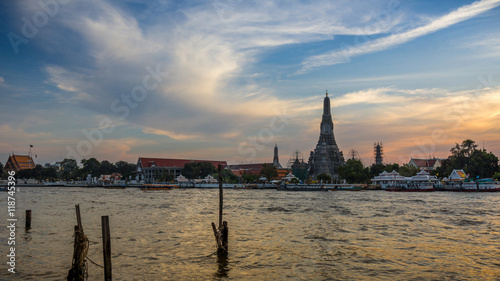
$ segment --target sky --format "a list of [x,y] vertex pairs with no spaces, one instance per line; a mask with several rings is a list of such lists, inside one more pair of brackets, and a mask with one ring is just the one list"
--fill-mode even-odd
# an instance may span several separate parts
[[407,163],[412,158],[447,157],[455,144],[469,138],[500,157],[500,0],[462,1],[399,1],[395,0],[345,1],[258,1],[224,0],[206,1],[130,0],[122,1],[22,0],[0,2],[0,162],[6,162],[10,153],[27,154],[31,144],[36,164],[54,163],[65,158],[136,162],[139,157],[154,157],[223,160],[233,163],[272,162],[274,144],[278,145],[281,165],[286,166],[294,151],[300,151],[306,161],[318,141],[323,101],[327,90],[331,100],[335,139],[345,158],[351,157],[353,149],[365,165],[372,165],[374,142],[383,142],[385,163]]

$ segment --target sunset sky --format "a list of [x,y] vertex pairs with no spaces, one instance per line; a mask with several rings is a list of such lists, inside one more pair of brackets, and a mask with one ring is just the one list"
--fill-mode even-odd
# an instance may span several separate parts
[[386,163],[407,163],[411,157],[447,157],[452,146],[469,137],[500,157],[500,1],[396,1],[392,0],[348,1],[247,1],[237,0],[191,1],[146,0],[106,1],[37,0],[37,1],[0,1],[0,162],[5,163],[10,153],[26,154],[32,143],[37,165],[69,158],[136,162],[139,156],[174,158],[225,160],[231,163],[271,162],[275,142],[279,147],[281,164],[285,167],[293,151],[300,150],[306,160],[318,141],[323,100],[327,89],[331,100],[335,136],[340,149],[347,158],[351,149],[357,150],[365,165],[373,164],[373,143],[383,142]]

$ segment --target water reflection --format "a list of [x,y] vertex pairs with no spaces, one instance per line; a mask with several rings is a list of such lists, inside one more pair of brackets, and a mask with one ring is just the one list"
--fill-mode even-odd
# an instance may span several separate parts
[[219,280],[223,278],[227,278],[230,270],[228,266],[229,264],[229,259],[227,254],[219,254],[221,255],[217,255],[217,270],[213,275],[212,281],[213,280]]

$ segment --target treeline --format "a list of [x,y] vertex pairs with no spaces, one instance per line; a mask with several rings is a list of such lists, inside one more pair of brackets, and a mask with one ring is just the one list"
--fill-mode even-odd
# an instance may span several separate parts
[[[64,159],[61,163],[60,170],[55,167],[44,167],[38,164],[32,169],[26,169],[18,171],[16,174],[16,179],[34,179],[42,181],[49,180],[47,181],[63,180],[70,181],[85,180],[89,173],[93,177],[98,177],[101,175],[105,175],[114,173],[118,173],[122,175],[122,179],[128,179],[130,175],[133,179],[136,165],[132,163],[128,163],[124,161],[119,161],[115,163],[112,163],[106,160],[100,162],[94,158],[90,158],[88,159],[82,159],[81,162],[82,168],[79,167],[76,160],[72,159]],[[3,172],[2,174],[2,178],[6,177],[6,173],[3,169],[3,165],[0,164]]]
[[[488,152],[484,149],[479,149],[477,143],[472,140],[468,139],[450,149],[451,155],[443,161],[441,166],[431,172],[431,174],[441,179],[449,176],[454,169],[463,169],[466,174],[472,179],[479,178],[491,178],[499,180],[500,178],[499,159],[492,152]],[[417,167],[407,164],[400,166],[399,164],[375,165],[368,167],[364,167],[360,160],[349,159],[345,165],[339,168],[339,174],[340,178],[345,179],[350,183],[369,183],[371,178],[378,175],[384,171],[390,172],[394,170],[403,176],[408,177],[416,175],[419,171]]]

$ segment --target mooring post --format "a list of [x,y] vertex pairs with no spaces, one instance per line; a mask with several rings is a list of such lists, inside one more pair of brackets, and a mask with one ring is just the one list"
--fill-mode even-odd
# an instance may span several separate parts
[[76,204],[75,206],[77,221],[77,225],[80,231],[83,233],[83,228],[82,224],[80,211],[79,204]]
[[31,214],[32,214],[31,210],[26,210],[26,215],[25,226],[26,230],[29,230],[31,227]]
[[218,173],[219,191],[219,228],[221,228],[223,223],[222,219],[223,215],[223,191],[222,166],[220,163],[218,166]]
[[75,205],[77,220],[77,224],[74,228],[74,249],[72,262],[72,266],[68,273],[67,280],[76,281],[84,281],[86,274],[86,265],[85,265],[88,248],[89,245],[88,240],[83,231],[83,227],[82,225],[79,204]]
[[109,217],[107,216],[103,216],[101,217],[102,227],[103,251],[104,269],[104,281],[108,281],[112,280],[112,274],[111,253],[111,242],[110,238]]
[[218,171],[219,193],[219,226],[217,230],[215,225],[212,221],[212,226],[214,233],[217,245],[217,252],[218,256],[227,255],[228,251],[228,231],[227,222],[223,220],[223,184],[222,169],[222,165],[218,164]]

